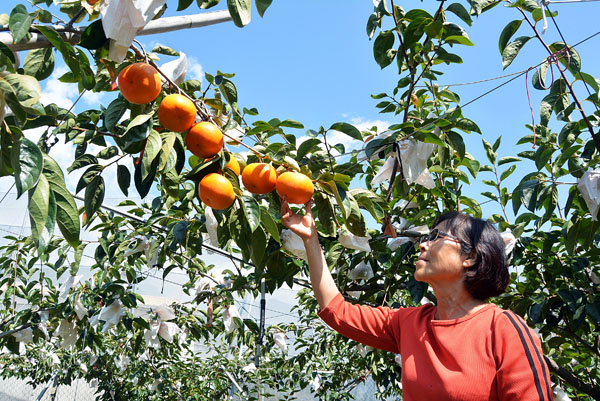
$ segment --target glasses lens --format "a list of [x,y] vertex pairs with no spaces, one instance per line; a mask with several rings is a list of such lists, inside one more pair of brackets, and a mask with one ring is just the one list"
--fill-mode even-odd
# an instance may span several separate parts
[[430,231],[429,236],[429,241],[432,242],[436,241],[438,239],[439,235],[439,231],[438,229],[434,229]]
[[434,241],[438,238],[439,232],[437,229],[432,229],[429,234],[422,235],[420,239],[420,241],[421,243],[426,242],[432,242]]

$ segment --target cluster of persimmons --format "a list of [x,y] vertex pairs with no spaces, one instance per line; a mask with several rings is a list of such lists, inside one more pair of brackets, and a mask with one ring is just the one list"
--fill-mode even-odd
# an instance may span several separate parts
[[[206,161],[221,153],[224,147],[223,131],[211,121],[196,121],[197,113],[196,106],[190,97],[177,93],[164,96],[158,108],[158,121],[165,130],[185,133],[185,145],[191,153]],[[287,170],[279,175],[270,163],[250,163],[242,169],[235,157],[231,156],[225,168],[229,168],[238,176],[241,172],[242,183],[248,191],[254,194],[267,194],[276,189],[280,196],[286,196],[290,203],[303,204],[311,199],[314,189],[312,182],[305,174]],[[159,95],[162,89],[161,79],[157,69],[148,63],[138,62],[129,65],[120,71],[118,78],[118,86],[124,98],[133,104],[146,104],[154,101]],[[206,174],[200,181],[198,188],[200,200],[208,206],[218,210],[230,207],[236,198],[232,182],[220,172]]]

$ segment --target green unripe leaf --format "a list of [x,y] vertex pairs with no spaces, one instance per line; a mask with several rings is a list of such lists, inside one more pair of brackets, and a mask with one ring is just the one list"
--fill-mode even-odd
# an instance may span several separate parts
[[26,7],[21,4],[16,5],[10,13],[9,22],[9,28],[13,38],[13,43],[18,43],[24,40],[28,40],[32,36],[29,32],[31,25],[34,20],[34,16],[30,15],[27,11]]
[[502,55],[511,38],[517,31],[522,24],[523,20],[513,20],[507,24],[503,30],[500,35],[498,44],[500,53]]
[[235,25],[239,27],[243,27],[249,23],[251,19],[251,0],[227,0],[228,9]]
[[50,189],[49,184],[45,176],[42,174],[39,179],[35,188],[29,190],[29,201],[28,208],[32,234],[32,240],[37,241],[41,236],[44,228],[48,219],[48,211],[50,199]]
[[505,70],[514,60],[522,48],[532,37],[522,36],[516,38],[513,42],[507,45],[502,52],[502,57],[503,61],[502,64]]
[[41,151],[35,143],[23,136],[18,146],[13,146],[11,158],[18,198],[26,191],[34,187],[37,183],[42,171],[43,165],[43,156]]
[[55,64],[54,56],[51,48],[46,48],[42,49],[36,49],[29,51],[25,59],[23,68],[26,75],[31,75],[39,81],[43,80],[49,77],[54,70]]
[[374,42],[373,48],[373,52],[375,60],[382,69],[390,65],[394,58],[397,52],[393,49],[395,38],[395,34],[391,31],[381,31],[377,37]]

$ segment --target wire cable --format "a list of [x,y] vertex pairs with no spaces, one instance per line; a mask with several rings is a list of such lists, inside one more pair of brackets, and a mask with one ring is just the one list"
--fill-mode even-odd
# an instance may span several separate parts
[[[561,31],[555,19],[553,14],[550,9],[546,6],[548,10],[554,25],[562,40],[564,44],[567,48],[568,50],[568,45],[566,40]],[[589,87],[587,82],[584,79],[580,70],[579,69],[577,73],[579,77],[582,80],[587,91],[589,96],[593,95],[592,94]],[[597,111],[599,111],[599,109],[595,102],[594,105]]]
[[[540,66],[547,61],[546,57],[542,62],[516,73],[514,77],[477,96],[463,105],[457,106],[457,108],[463,109],[468,106],[493,92],[497,90],[527,73],[527,72]],[[335,158],[356,154],[364,151],[368,148],[364,147],[352,151],[333,156]],[[593,38],[598,35],[600,35],[600,31],[599,31],[587,37],[570,47],[574,48]],[[365,157],[357,161],[360,162],[369,159]],[[444,117],[440,117],[431,123],[433,124]],[[497,78],[492,78],[488,80],[496,79]],[[506,75],[511,77],[511,74]],[[467,84],[472,84],[470,83],[464,83]],[[484,82],[487,80],[483,80]]]

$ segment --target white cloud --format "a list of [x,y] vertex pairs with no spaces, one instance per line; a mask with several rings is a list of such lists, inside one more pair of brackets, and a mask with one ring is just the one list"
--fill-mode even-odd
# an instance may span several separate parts
[[188,71],[186,79],[193,79],[202,80],[204,77],[204,73],[202,65],[198,62],[197,58],[193,57],[189,57],[188,60]]
[[372,130],[373,127],[376,127],[378,133],[385,131],[392,123],[387,121],[379,120],[365,120],[360,117],[355,117],[350,120],[355,127],[361,131],[366,130]]
[[41,103],[45,105],[53,103],[57,104],[60,107],[68,109],[73,105],[73,102],[79,94],[76,84],[69,84],[61,82],[57,79],[70,70],[65,66],[59,66],[54,71],[50,77],[45,83],[42,93],[41,99]]

